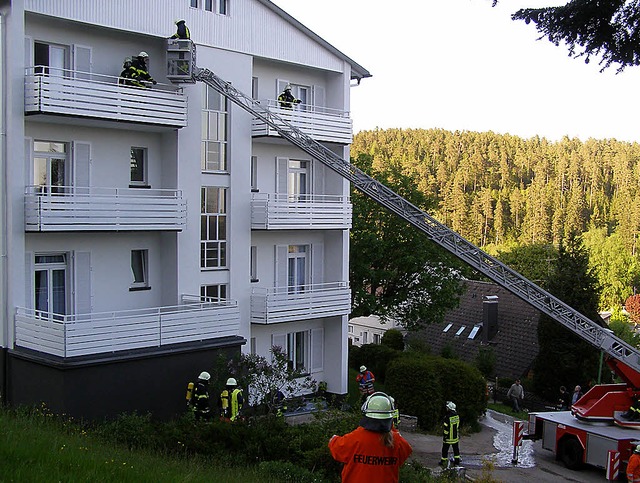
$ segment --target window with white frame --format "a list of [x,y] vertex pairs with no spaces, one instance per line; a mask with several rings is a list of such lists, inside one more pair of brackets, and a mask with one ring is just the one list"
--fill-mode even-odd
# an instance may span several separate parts
[[303,371],[309,366],[307,358],[308,358],[308,350],[309,336],[308,331],[291,332],[287,334],[287,354],[289,367],[294,370]]
[[251,190],[254,191],[259,191],[258,189],[257,172],[258,171],[257,156],[251,156],[250,163],[250,182]]
[[223,15],[228,15],[228,0],[190,0],[190,8],[200,8],[206,11],[213,12]]
[[205,86],[205,98],[202,117],[201,169],[205,172],[227,172],[228,123],[228,102],[225,97],[209,86]]
[[64,187],[70,184],[69,161],[69,151],[68,144],[63,142],[54,141],[34,140],[33,145],[33,175],[34,185],[39,186],[41,191],[56,193],[63,193]]
[[200,297],[208,299],[207,301],[217,302],[226,300],[227,298],[228,284],[213,284],[209,285],[202,285],[200,289]]
[[67,314],[68,300],[68,265],[67,261],[68,257],[66,253],[59,253],[55,254],[35,254],[35,275],[34,280],[35,284],[34,288],[35,300],[34,306],[37,316],[42,317],[54,317]]
[[131,147],[130,152],[130,181],[131,187],[137,187],[148,186],[147,171],[147,149],[142,147]]
[[227,266],[227,223],[226,188],[216,187],[201,187],[201,268],[205,269],[222,268]]
[[36,41],[34,44],[34,64],[36,67],[35,73],[45,74],[49,74],[53,76],[67,76],[70,68],[70,46],[40,42]]
[[130,290],[140,290],[149,288],[148,267],[148,249],[136,249],[131,251],[131,260],[132,282],[130,286]]
[[288,168],[287,172],[288,179],[287,186],[289,199],[290,201],[305,200],[309,192],[309,183],[310,177],[309,173],[310,169],[310,165],[309,161],[296,160],[290,159],[288,162]]
[[288,245],[287,270],[287,284],[289,293],[301,293],[307,290],[307,286],[309,283],[309,272],[308,268],[309,264],[309,257],[310,247],[307,245]]
[[373,343],[376,344],[380,344],[381,342],[381,338],[380,334],[373,334]]
[[352,334],[354,331],[354,326],[350,324],[348,326],[348,333]]

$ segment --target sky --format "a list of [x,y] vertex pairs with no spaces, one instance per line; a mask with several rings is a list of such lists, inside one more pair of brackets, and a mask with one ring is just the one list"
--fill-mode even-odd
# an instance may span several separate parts
[[614,66],[601,73],[597,58],[586,64],[583,59],[569,57],[567,46],[557,46],[545,39],[540,40],[534,25],[511,20],[510,15],[520,8],[554,6],[567,3],[556,0],[501,0],[493,9],[489,0],[271,0],[277,5],[371,73],[359,86],[351,88],[351,114],[355,131],[394,128],[440,128],[452,131],[489,131],[529,138],[536,135],[555,141],[565,136],[582,140],[612,138],[622,141],[640,142],[640,67],[628,67],[618,75]]

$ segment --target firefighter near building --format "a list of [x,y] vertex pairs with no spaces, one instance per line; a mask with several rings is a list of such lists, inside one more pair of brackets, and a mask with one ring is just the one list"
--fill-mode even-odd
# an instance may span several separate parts
[[311,137],[288,121],[297,112],[278,108],[271,109],[243,93],[211,71],[196,65],[196,50],[192,41],[184,39],[168,39],[167,44],[167,79],[176,84],[203,82],[249,113],[259,122],[263,122],[285,139],[350,182],[352,186],[421,231],[431,240],[482,274],[550,317],[601,351],[608,366],[622,382],[617,384],[595,385],[566,411],[529,413],[528,429],[521,439],[541,439],[543,448],[553,452],[567,467],[576,469],[585,464],[607,469],[615,467],[615,460],[625,467],[640,437],[640,420],[629,416],[635,414],[634,403],[640,395],[640,351],[614,335],[612,331],[599,325],[468,241],[461,236]]

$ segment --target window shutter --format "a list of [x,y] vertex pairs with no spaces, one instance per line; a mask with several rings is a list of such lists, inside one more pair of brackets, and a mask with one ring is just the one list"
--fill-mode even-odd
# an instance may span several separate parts
[[25,47],[24,54],[25,68],[33,67],[33,43],[31,37],[25,37],[25,44],[24,49]]
[[77,72],[75,75],[77,79],[83,79],[90,80],[91,78],[90,71],[91,73],[91,48],[89,47],[77,45],[73,45],[73,54],[72,69]]
[[73,160],[74,180],[73,185],[75,188],[82,187],[90,187],[90,147],[89,143],[75,142],[73,144]]
[[272,342],[271,346],[274,347],[281,347],[284,353],[286,354],[287,352],[287,346],[286,341],[287,343],[287,338],[286,334],[273,334],[272,337]]
[[286,288],[288,285],[288,245],[277,245],[275,248],[275,287],[282,287]]
[[311,278],[312,284],[317,284],[324,283],[324,275],[323,271],[324,265],[324,246],[321,244],[312,244],[312,251],[311,255],[312,259],[312,269]]
[[[314,107],[318,107],[323,108],[326,107],[326,99],[325,90],[324,86],[313,85],[312,89],[313,95],[313,103]],[[324,112],[321,108],[320,112]]]
[[87,314],[92,312],[91,293],[91,269],[90,252],[74,252],[74,274],[75,308],[75,314]]
[[35,267],[34,252],[25,252],[25,307],[28,309],[34,309],[35,289],[34,285],[35,283],[35,272],[34,274]]
[[288,165],[289,159],[285,157],[276,157],[276,193],[281,194],[288,194]]
[[310,368],[311,372],[318,372],[323,370],[324,352],[324,329],[322,328],[311,329],[311,355]]

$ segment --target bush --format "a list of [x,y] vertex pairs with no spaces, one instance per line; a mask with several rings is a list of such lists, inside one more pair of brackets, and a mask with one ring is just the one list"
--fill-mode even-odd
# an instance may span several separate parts
[[386,374],[387,368],[390,362],[400,356],[402,353],[391,348],[385,345],[371,344],[367,344],[358,348],[358,350],[352,350],[349,355],[349,363],[352,368],[358,370],[361,365],[365,365],[374,375],[377,381],[384,383],[386,379]]
[[477,355],[475,361],[475,365],[485,378],[488,378],[493,375],[495,368],[496,361],[496,357],[493,347],[480,347]]
[[426,431],[438,428],[443,415],[446,401],[452,401],[456,403],[463,424],[468,425],[474,430],[478,429],[478,419],[486,408],[485,394],[486,386],[485,380],[477,369],[461,361],[414,354],[404,356],[393,361],[387,369],[386,387],[389,393],[397,400],[400,411],[418,417],[418,426]]
[[401,331],[397,329],[389,329],[383,334],[381,341],[382,345],[384,345],[392,349],[399,351],[404,351],[404,337]]

